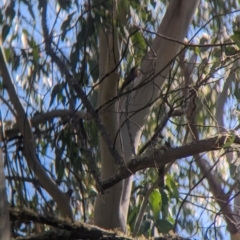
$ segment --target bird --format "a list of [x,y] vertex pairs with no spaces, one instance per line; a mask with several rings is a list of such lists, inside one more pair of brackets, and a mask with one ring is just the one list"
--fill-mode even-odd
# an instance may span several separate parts
[[121,88],[120,92],[122,92],[125,87],[126,89],[126,86],[130,84],[134,79],[138,77],[139,71],[138,66],[135,66],[132,68],[131,69],[124,81]]

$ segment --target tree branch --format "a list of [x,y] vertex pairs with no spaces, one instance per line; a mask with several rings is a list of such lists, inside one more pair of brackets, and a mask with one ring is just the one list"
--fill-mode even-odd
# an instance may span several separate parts
[[[109,152],[118,164],[122,162],[122,158],[119,154],[116,149],[113,148],[113,144],[108,133],[107,132],[104,125],[101,122],[96,112],[86,95],[77,82],[76,79],[73,78],[70,72],[62,60],[56,55],[51,46],[51,38],[48,32],[46,16],[46,11],[47,11],[46,7],[47,3],[43,4],[42,15],[42,26],[44,35],[46,52],[57,65],[58,66],[60,71],[65,75],[68,83],[73,86],[74,90],[75,90],[90,114],[99,130],[102,137],[108,147]],[[78,82],[80,82],[80,78],[79,80]]]
[[[68,115],[70,119],[71,116],[75,116],[73,117],[86,120],[88,120],[91,118],[89,113],[85,111],[74,111],[62,109],[63,110],[54,110],[44,113],[42,113],[30,119],[31,124],[33,127],[37,127],[39,124],[43,124],[47,121],[51,121],[55,118],[69,119],[67,117]],[[8,140],[11,139],[16,138],[19,133],[20,130],[19,130],[17,125],[14,125],[13,128],[9,129],[5,131],[5,135]]]
[[[91,239],[112,240],[110,239],[127,240],[132,240],[134,238],[123,235],[122,232],[115,231],[108,231],[104,229],[88,224],[80,222],[71,223],[65,220],[51,216],[46,216],[39,214],[33,212],[33,211],[27,209],[9,208],[10,216],[11,221],[26,222],[36,222],[42,224],[46,224],[53,227],[58,228],[56,231],[52,230],[36,235],[24,237],[18,237],[17,240],[47,240],[51,239],[58,240]],[[181,240],[188,240],[175,235],[169,235],[164,237],[158,237],[157,240],[174,240],[172,239]]]
[[[10,221],[31,222],[35,222],[39,223],[44,224],[58,228],[65,231],[48,231],[42,234],[23,238],[17,238],[20,239],[76,239],[98,239],[106,237],[115,237],[117,233],[109,231],[84,223],[80,222],[76,222],[72,223],[69,221],[58,218],[48,215],[47,216],[39,214],[27,209],[10,208]],[[117,238],[120,239],[128,239],[126,238]]]
[[170,112],[164,116],[157,128],[156,128],[154,133],[149,141],[145,144],[143,146],[139,151],[139,154],[143,153],[154,141],[157,137],[162,137],[162,131],[163,129],[166,125],[168,121],[171,117],[178,116],[182,116],[184,112],[181,110],[175,110]]
[[3,83],[3,87],[7,90],[11,103],[15,110],[17,116],[16,121],[18,128],[23,137],[24,146],[23,153],[28,165],[36,175],[45,189],[53,198],[57,203],[63,215],[66,216],[72,217],[72,213],[71,208],[69,203],[69,199],[66,198],[65,193],[60,190],[54,181],[50,178],[42,167],[36,156],[35,148],[35,142],[31,128],[31,124],[19,99],[14,86],[9,72],[7,67],[5,58],[3,50],[1,45],[2,45],[0,40],[0,73],[2,77]]
[[[152,168],[161,167],[178,159],[184,158],[205,152],[220,150],[223,148],[225,143],[230,139],[232,139],[232,135],[225,133],[210,138],[198,141],[179,147],[171,148],[166,151],[159,149],[153,150],[151,153],[144,156],[140,156],[136,158],[130,160],[126,167],[122,166],[119,170],[118,173],[102,183],[102,188],[105,190],[109,188],[122,180],[127,178],[131,176],[138,171],[148,168]],[[236,136],[233,143],[240,144],[240,137]]]

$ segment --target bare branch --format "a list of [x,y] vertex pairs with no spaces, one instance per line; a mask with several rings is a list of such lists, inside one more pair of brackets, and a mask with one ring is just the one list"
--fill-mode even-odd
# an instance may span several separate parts
[[197,162],[199,167],[201,171],[206,177],[207,178],[210,189],[214,196],[217,202],[221,209],[221,212],[224,216],[227,223],[227,227],[230,233],[237,233],[238,231],[235,224],[234,225],[235,220],[233,214],[233,212],[229,203],[230,194],[225,193],[222,188],[219,181],[217,181],[217,179],[215,175],[211,172],[211,168],[206,160],[203,159],[198,155],[194,157],[197,159],[198,158]]
[[[58,230],[54,231],[53,230],[44,232],[40,234],[26,237],[18,237],[17,240],[44,240],[53,239],[57,240],[80,239],[95,239],[108,240],[112,239],[121,240],[133,240],[134,238],[126,236],[121,233],[117,231],[108,231],[104,229],[88,224],[80,222],[71,223],[68,221],[51,216],[46,216],[38,214],[26,209],[22,210],[14,208],[9,208],[10,216],[11,221],[26,222],[35,222],[52,226],[58,228]],[[182,238],[173,234],[173,236],[168,235],[168,236],[158,238],[156,239],[167,240],[175,239],[182,240],[187,240],[186,238]]]
[[155,132],[152,136],[150,140],[139,150],[139,154],[143,153],[151,144],[157,137],[161,137],[162,135],[161,133],[163,129],[166,125],[170,117],[178,116],[182,116],[184,112],[181,110],[174,110],[176,111],[171,111],[167,114],[164,116],[159,125],[155,130]]
[[86,95],[79,85],[79,84],[76,83],[76,81],[72,81],[72,85],[78,95],[81,99],[83,103],[86,107],[87,108],[100,132],[102,137],[106,144],[109,151],[115,160],[117,164],[119,164],[123,162],[122,158],[119,154],[117,150],[114,148],[113,147],[113,143],[110,138],[106,130],[104,125],[101,122],[99,117],[89,100],[88,100]]
[[[74,111],[62,109],[63,110],[54,110],[44,113],[42,113],[30,119],[31,124],[33,127],[37,127],[39,124],[43,124],[47,122],[47,121],[51,121],[55,118],[61,118],[65,120],[67,120],[74,116],[74,118],[84,119],[85,120],[89,120],[91,117],[89,113],[85,111]],[[15,126],[14,124],[13,128],[6,130],[5,131],[5,135],[7,139],[11,139],[16,138],[16,137],[19,133],[19,130],[16,124]]]
[[152,31],[146,28],[141,28],[137,26],[135,26],[135,27],[144,32],[146,32],[157,36],[158,37],[159,37],[172,42],[177,43],[183,46],[188,47],[204,48],[209,47],[219,47],[236,45],[236,43],[234,42],[219,43],[211,44],[197,44],[187,43],[183,41],[179,41],[178,39],[173,39],[175,38],[168,37],[165,35],[158,33],[154,31]]
[[57,203],[64,216],[72,217],[72,213],[71,208],[69,203],[69,199],[66,198],[65,194],[61,191],[53,180],[49,178],[49,177],[45,171],[42,167],[36,156],[35,148],[35,143],[32,131],[30,122],[20,101],[17,94],[10,75],[7,67],[6,62],[3,51],[0,45],[0,73],[2,77],[4,87],[7,91],[11,102],[15,110],[17,115],[16,120],[17,126],[21,133],[23,137],[24,147],[23,153],[27,162],[28,166],[31,168],[38,178],[43,186],[46,190],[53,198]]
[[[147,168],[156,168],[156,166],[160,167],[177,160],[183,158],[191,156],[205,152],[220,150],[222,149],[224,145],[228,140],[232,136],[226,133],[224,133],[214,137],[194,142],[190,144],[183,146],[175,148],[171,148],[166,151],[160,150],[162,149],[157,149],[153,151],[149,154],[144,156],[137,157],[130,160],[126,167],[122,166],[116,175],[103,182],[102,187],[105,190],[109,188],[122,180],[127,178],[131,176],[138,171],[143,170]],[[234,140],[234,144],[240,144],[240,137],[236,136]]]

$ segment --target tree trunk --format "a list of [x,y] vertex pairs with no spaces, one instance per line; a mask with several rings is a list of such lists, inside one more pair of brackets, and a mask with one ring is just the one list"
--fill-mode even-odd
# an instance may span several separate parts
[[[128,161],[133,155],[133,148],[136,153],[143,127],[147,119],[153,103],[158,98],[159,90],[164,82],[169,70],[168,65],[174,58],[182,46],[174,40],[182,41],[186,34],[199,1],[184,0],[178,1],[171,1],[169,5],[164,18],[157,33],[173,39],[173,41],[167,40],[157,35],[152,44],[151,49],[146,59],[157,54],[157,60],[146,60],[141,64],[141,71],[144,73],[135,80],[135,86],[143,83],[153,76],[156,77],[147,83],[142,87],[128,95],[122,102],[118,112],[122,112],[125,108],[127,116],[122,114],[120,121],[123,125],[116,147],[120,153],[121,148],[120,143],[121,142],[124,154],[125,161]],[[95,208],[95,224],[107,228],[119,228],[125,232],[132,184],[132,177],[108,190],[106,194],[98,197]],[[116,110],[117,102],[106,108],[101,117],[103,123],[113,138],[119,127],[117,114],[111,114]],[[102,175],[103,180],[117,172],[117,167],[114,163],[103,143],[101,143]],[[99,102],[100,106],[110,98],[116,95],[115,87],[111,86],[116,80],[110,78],[113,74],[107,78],[102,82],[107,82],[99,90],[100,95]],[[108,46],[108,53],[106,56],[106,45],[110,43],[108,40],[104,45],[103,43],[104,36],[100,41],[100,65],[104,63],[108,62],[109,56],[112,48]],[[100,72],[103,68],[108,71],[114,69],[100,66]],[[104,54],[107,59],[102,59]],[[104,76],[100,74],[100,79]],[[129,122],[126,124],[127,118]]]
[[[119,45],[117,37],[117,32],[115,27],[112,29],[101,29],[99,37],[100,41],[99,54],[100,57],[99,62],[99,78],[100,82],[98,92],[98,103],[100,107],[109,99],[117,95],[118,75],[116,66],[119,61]],[[98,195],[95,206],[94,215],[94,223],[99,226],[108,229],[119,228],[125,231],[125,222],[122,216],[120,206],[123,182],[120,182],[113,187],[107,190],[104,195]],[[119,128],[119,118],[117,112],[118,107],[117,103],[106,105],[100,115],[101,122],[105,125],[106,130],[110,136],[113,143]],[[116,172],[118,168],[103,139],[100,136],[100,147],[102,164],[101,175],[101,180],[106,180]],[[114,147],[120,154],[120,143],[118,138]],[[113,18],[116,13],[116,7],[117,1],[114,1],[112,8],[113,8]]]

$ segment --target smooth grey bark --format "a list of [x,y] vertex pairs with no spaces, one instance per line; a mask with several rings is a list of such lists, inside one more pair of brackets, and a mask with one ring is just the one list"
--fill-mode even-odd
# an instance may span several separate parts
[[[146,84],[130,94],[128,98],[128,112],[135,113],[127,117],[122,115],[121,120],[121,124],[125,123],[121,129],[121,135],[124,140],[123,142],[124,156],[127,161],[133,156],[131,142],[129,135],[130,135],[133,141],[135,150],[137,149],[142,131],[154,102],[158,97],[160,90],[164,83],[169,70],[169,64],[176,56],[180,52],[181,45],[174,40],[183,41],[194,14],[199,3],[199,1],[185,0],[178,1],[172,0],[169,5],[157,33],[167,37],[172,38],[174,41],[167,40],[157,35],[152,44],[151,50],[145,58],[141,65],[141,71],[143,74],[139,77],[135,83],[135,87],[146,82]],[[121,209],[125,219],[127,218],[132,182],[132,176],[128,179],[124,180],[124,186],[122,194]],[[152,81],[148,81],[154,76],[156,76]],[[129,119],[129,126],[125,122]],[[124,107],[125,103],[121,105]],[[130,134],[129,133],[129,129],[130,127]]]
[[[100,106],[104,105],[107,100],[117,95],[118,80],[117,65],[119,61],[120,45],[118,41],[118,35],[116,26],[114,26],[110,29],[103,25],[99,33],[99,78],[100,82],[98,92],[98,105]],[[121,196],[124,183],[120,182],[119,183],[110,188],[102,195],[98,194],[95,204],[94,213],[94,224],[100,227],[108,229],[120,228],[121,230],[125,232],[126,226],[121,210]],[[112,104],[106,105],[99,115],[102,123],[104,125],[113,143],[118,130],[119,126],[118,110],[118,106],[117,102]],[[106,180],[119,169],[116,161],[110,153],[108,145],[104,142],[102,137],[100,137],[100,145],[102,169],[101,170],[101,179]],[[113,0],[112,4],[111,18],[116,19],[118,0]],[[119,139],[115,143],[115,149],[120,155],[121,149]]]
[[[156,68],[154,68],[155,64],[155,60],[148,61],[144,61],[141,66],[141,71],[148,74],[140,76],[136,81],[135,86],[144,82],[156,74],[154,81],[150,81],[141,88],[130,94],[127,98],[128,112],[137,112],[132,116],[121,115],[120,127],[123,123],[120,136],[123,147],[124,160],[127,161],[134,155],[132,149],[137,150],[142,129],[146,121],[152,105],[156,98],[169,70],[167,66],[171,60],[173,60],[182,45],[174,41],[175,40],[182,41],[186,34],[187,30],[199,1],[194,1],[184,0],[182,1],[171,1],[161,25],[158,31],[158,33],[173,39],[173,42],[157,36],[155,39],[151,47],[151,51],[146,58],[153,58],[157,55],[156,64]],[[101,219],[102,223],[104,221],[109,222],[109,228],[121,228],[124,232],[127,217],[132,184],[132,177],[131,177],[123,181],[123,185],[115,186],[108,191],[106,196],[98,197],[97,203],[95,207],[95,218]],[[103,172],[108,175],[113,174],[116,170],[116,166],[111,168],[112,164],[108,162],[107,166],[104,158],[103,161]],[[119,109],[119,113],[125,108],[126,102],[123,101]],[[118,205],[119,197],[119,191],[121,191],[121,206]],[[109,209],[116,209],[110,215],[105,213],[109,213]],[[100,59],[100,64],[103,65],[106,61]],[[106,69],[106,66],[102,66],[99,70]],[[130,124],[123,124],[128,119]],[[98,224],[99,220],[94,222]],[[103,56],[106,52],[104,50]],[[108,169],[106,172],[104,168]]]

